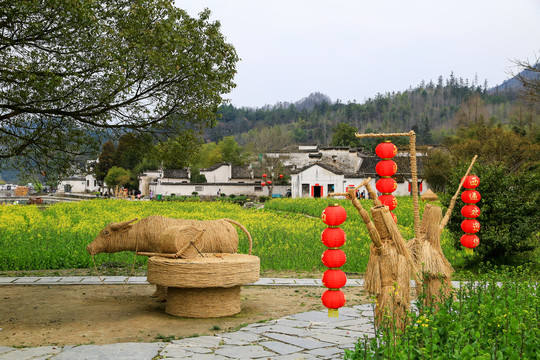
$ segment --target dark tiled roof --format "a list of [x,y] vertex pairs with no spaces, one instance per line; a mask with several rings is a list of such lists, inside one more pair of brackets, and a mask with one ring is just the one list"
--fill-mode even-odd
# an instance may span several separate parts
[[249,166],[232,166],[232,173],[231,178],[236,179],[242,179],[251,178],[251,172]]
[[221,162],[223,163],[218,163],[211,166],[205,169],[201,169],[201,171],[212,171],[217,169],[221,167],[221,166],[230,165],[230,164],[226,162]]
[[185,179],[189,178],[188,177],[188,170],[186,169],[173,169],[169,170],[164,170],[163,173],[163,177],[166,178]]
[[304,171],[314,166],[319,166],[337,175],[342,175],[343,173],[341,170],[334,166],[321,162],[317,162],[315,163],[307,166],[292,172],[296,174]]

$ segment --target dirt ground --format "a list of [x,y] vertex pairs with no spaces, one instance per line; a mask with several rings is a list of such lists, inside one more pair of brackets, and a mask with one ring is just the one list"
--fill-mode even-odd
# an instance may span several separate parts
[[[242,311],[234,316],[220,318],[198,319],[176,317],[165,313],[165,304],[151,297],[155,287],[150,285],[59,285],[51,286],[27,285],[0,285],[0,346],[33,346],[56,345],[103,344],[123,342],[146,342],[163,341],[199,335],[208,335],[236,330],[247,324],[275,319],[288,315],[307,311],[324,309],[320,301],[320,297],[325,288],[321,287],[270,287],[248,286],[242,287],[241,303]],[[360,288],[345,288],[348,306],[366,303],[369,301]]]

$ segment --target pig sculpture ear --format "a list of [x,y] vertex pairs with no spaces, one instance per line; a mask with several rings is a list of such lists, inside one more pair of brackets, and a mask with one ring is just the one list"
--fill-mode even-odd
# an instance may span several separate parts
[[118,223],[114,223],[110,224],[110,226],[111,230],[115,231],[120,230],[127,227],[132,223],[138,220],[138,218],[134,218],[134,219]]

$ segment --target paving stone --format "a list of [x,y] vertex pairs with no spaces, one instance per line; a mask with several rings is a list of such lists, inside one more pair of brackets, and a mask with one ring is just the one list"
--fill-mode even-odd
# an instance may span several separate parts
[[103,281],[108,284],[114,283],[115,284],[121,284],[125,282],[126,282],[127,278],[126,276],[108,276],[103,278]]
[[245,285],[263,286],[267,286],[274,285],[274,280],[271,278],[260,278],[259,280],[254,283],[248,284]]
[[[314,335],[315,333],[310,330],[308,330],[305,328],[299,328],[287,326],[279,324],[280,325],[276,325],[270,326],[270,328],[266,331],[270,332],[279,333],[289,335],[304,337],[306,337]],[[264,335],[264,333],[261,334]]]
[[359,318],[361,315],[360,311],[350,307],[344,307],[339,309],[339,317],[340,319],[342,315],[347,316]]
[[66,284],[77,283],[81,283],[82,280],[86,278],[85,277],[77,276],[71,276],[69,277],[64,277],[60,280],[59,284]]
[[359,311],[363,311],[367,310],[372,311],[374,310],[374,304],[368,303],[370,304],[364,304],[353,306],[353,308]]
[[278,286],[283,285],[291,286],[296,285],[295,283],[295,279],[288,279],[281,278],[277,279],[274,279],[274,286]]
[[346,320],[351,320],[351,317],[341,315],[337,318],[328,317],[327,311],[309,311],[311,312],[306,312],[294,315],[291,316],[296,319],[309,321],[314,322],[319,322],[323,323],[328,322],[334,322]]
[[245,328],[240,329],[240,331],[245,332],[247,332],[259,334],[270,331],[271,327],[275,325],[269,324],[271,325],[267,325],[256,327],[250,328],[249,326],[243,327]]
[[90,284],[92,285],[96,284],[100,284],[102,283],[100,279],[95,277],[87,277],[82,279],[81,278],[80,284],[86,285]]
[[50,357],[61,352],[62,348],[55,346],[45,346],[43,347],[30,348],[18,349],[12,349],[13,351],[6,352],[0,355],[0,360],[24,360],[36,358],[46,356]]
[[341,345],[350,343],[352,342],[350,337],[340,336],[342,335],[327,334],[329,333],[323,334],[320,333],[315,335],[312,338],[322,341],[330,343],[337,345]]
[[280,356],[269,357],[268,360],[315,360],[320,358],[310,354],[298,353],[297,354],[279,355]]
[[188,338],[177,340],[170,341],[175,344],[192,347],[206,347],[213,348],[218,347],[222,340],[222,338],[217,336],[202,336],[198,337]]
[[0,284],[9,284],[20,278],[14,277],[0,277]]
[[229,345],[235,344],[240,345],[246,345],[252,342],[258,341],[264,339],[257,334],[246,332],[236,332],[234,333],[229,333],[221,334],[224,344]]
[[272,351],[281,355],[284,355],[302,351],[305,349],[296,346],[277,341],[263,341],[265,342],[260,342],[257,344],[263,346],[271,351]]
[[305,349],[313,349],[321,347],[331,346],[334,344],[326,342],[308,338],[302,338],[283,334],[275,333],[264,333],[264,336],[276,340],[284,342],[288,344],[301,347]]
[[305,352],[308,354],[324,357],[332,356],[338,354],[342,354],[344,353],[343,349],[341,349],[337,347],[327,347],[325,348],[320,348],[307,351]]
[[13,283],[18,284],[30,284],[34,283],[40,279],[39,277],[19,277],[21,278],[17,278]]
[[149,284],[146,277],[130,277],[127,282],[127,284],[139,284],[143,285]]
[[310,326],[312,322],[308,321],[295,319],[285,318],[281,318],[283,319],[279,319],[275,322],[277,326],[278,325],[293,327],[302,328],[306,328]]
[[209,354],[213,352],[213,348],[202,347],[188,346],[184,346],[184,349],[192,353],[201,354]]
[[160,350],[161,350],[168,344],[164,343],[118,343],[120,344],[96,345],[81,345],[62,352],[52,358],[54,360],[71,360],[75,359],[96,360],[110,359],[121,360],[150,360],[157,356]]
[[215,351],[214,354],[236,359],[246,359],[257,358],[274,356],[276,354],[265,350],[262,346],[256,345],[251,345],[247,346],[240,346],[236,347],[220,348]]
[[297,279],[295,280],[294,280],[296,285],[303,286],[318,286],[315,280],[316,279]]
[[355,332],[364,333],[374,333],[374,326],[371,324],[360,324],[358,325],[349,326],[345,327],[342,327],[342,329],[351,331]]
[[179,359],[187,359],[206,360],[230,360],[230,358],[214,354],[195,354],[195,355],[187,357],[176,358]]
[[15,350],[15,348],[10,347],[0,346],[0,355],[7,352]]
[[363,336],[367,333],[363,332],[352,331],[337,329],[322,329],[320,330],[315,330],[316,333],[319,334],[323,335],[328,334],[336,335],[351,339],[351,338],[355,340]]
[[36,284],[55,284],[59,283],[62,278],[58,277],[42,277],[37,280]]
[[186,347],[175,344],[168,344],[160,353],[160,355],[166,358],[182,358],[187,357],[193,355],[193,353],[186,350]]

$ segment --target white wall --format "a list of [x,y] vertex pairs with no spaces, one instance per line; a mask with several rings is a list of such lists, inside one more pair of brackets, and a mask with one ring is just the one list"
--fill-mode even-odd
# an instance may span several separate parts
[[[153,191],[154,197],[155,199],[158,195],[169,196],[172,194],[179,196],[191,196],[193,192],[197,192],[199,195],[208,196],[216,196],[219,189],[221,194],[230,195],[265,196],[269,195],[268,186],[262,187],[261,188],[260,183],[238,184],[240,183],[216,183],[194,184],[190,183],[184,184],[165,184],[151,183],[149,189]],[[285,196],[288,186],[284,185],[275,185],[274,187],[273,194],[280,194]]]
[[[322,187],[322,197],[326,197],[328,194],[328,185],[334,185],[334,192],[344,192],[344,175],[337,175],[317,165],[315,165],[297,174],[291,174],[291,187],[292,197],[312,197],[312,191],[314,186],[318,186]],[[302,193],[302,184],[308,184],[308,194]]]
[[205,175],[206,179],[208,183],[223,183],[228,182],[231,178],[231,172],[232,168],[231,165],[223,165],[218,168],[211,171],[207,171],[203,169],[199,170],[201,174]]

